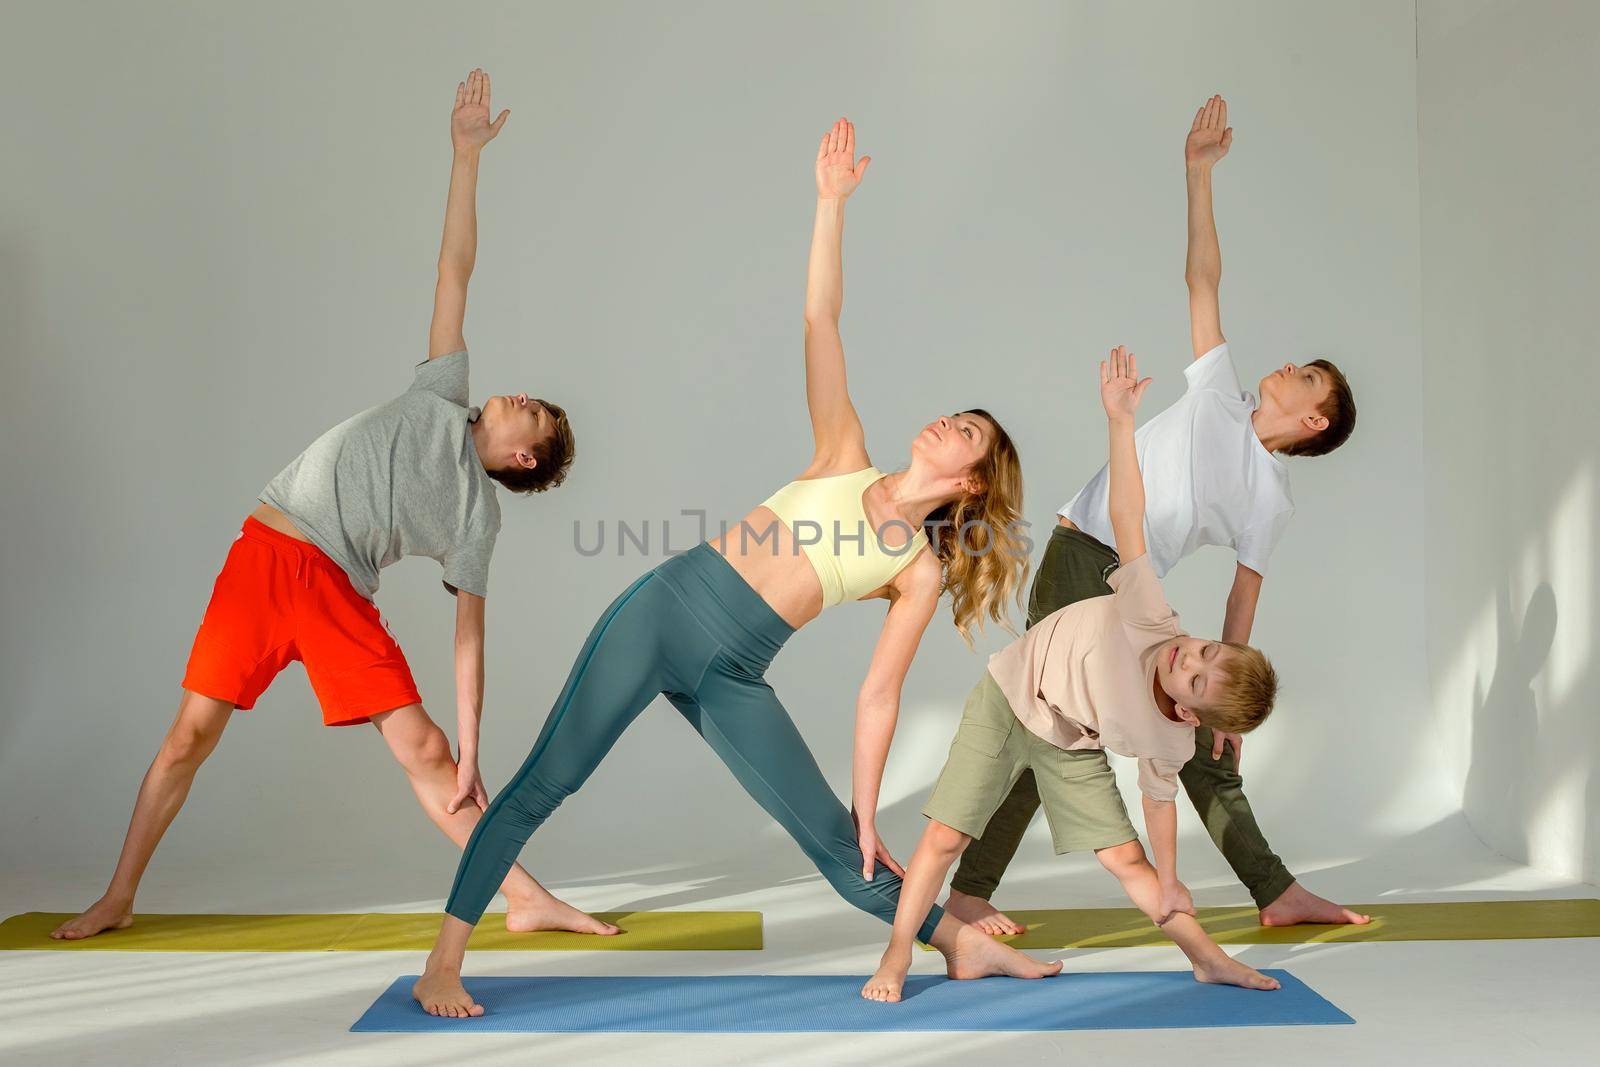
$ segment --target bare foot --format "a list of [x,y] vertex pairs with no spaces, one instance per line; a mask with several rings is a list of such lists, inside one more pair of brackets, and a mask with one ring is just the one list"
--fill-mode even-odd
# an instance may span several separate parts
[[899,1002],[911,960],[910,949],[903,950],[891,945],[885,952],[875,973],[862,988],[861,995],[864,999],[890,1003]]
[[517,933],[540,931],[564,931],[605,936],[615,935],[621,931],[617,926],[597,919],[565,903],[552,895],[547,894],[541,898],[509,902],[505,928],[510,932]]
[[1370,922],[1370,916],[1349,910],[1316,895],[1303,888],[1298,882],[1294,883],[1266,908],[1260,910],[1259,919],[1261,925],[1269,927],[1286,926],[1304,923],[1317,924],[1351,924],[1362,925]]
[[1278,981],[1219,951],[1216,958],[1197,963],[1194,968],[1194,976],[1197,981],[1210,984],[1223,984],[1258,990],[1276,990],[1281,986]]
[[77,917],[61,924],[49,935],[55,940],[78,940],[87,938],[108,930],[126,929],[132,922],[131,905],[103,897]]
[[963,925],[958,930],[954,946],[945,955],[948,976],[954,979],[966,980],[1001,975],[1027,979],[1048,977],[1060,973],[1062,962],[1042,963],[970,926]]
[[479,1017],[485,1013],[483,1007],[475,1002],[465,988],[458,973],[430,968],[417,981],[412,989],[413,996],[427,1013],[438,1017],[453,1018]]
[[1023,933],[1025,928],[998,910],[986,899],[961,893],[952,888],[944,906],[945,911],[964,923],[974,927],[991,936],[1008,936]]

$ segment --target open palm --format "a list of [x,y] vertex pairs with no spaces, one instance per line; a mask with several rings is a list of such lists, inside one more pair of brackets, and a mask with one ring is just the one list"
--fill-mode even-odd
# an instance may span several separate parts
[[1233,132],[1227,123],[1227,103],[1219,94],[1211,98],[1197,111],[1185,144],[1185,163],[1210,166],[1225,157],[1231,147]]
[[465,81],[458,84],[451,122],[451,137],[453,146],[458,149],[480,148],[499,134],[509,115],[509,110],[505,110],[491,123],[489,118],[491,111],[490,104],[491,88],[489,75],[481,69],[474,69]]
[[853,193],[862,180],[870,162],[870,157],[863,157],[857,162],[855,158],[855,137],[853,124],[841,117],[821,140],[815,168],[819,198],[843,200]]
[[1111,351],[1109,360],[1100,362],[1101,390],[1102,402],[1108,416],[1133,416],[1152,378],[1139,379],[1137,370],[1136,357],[1123,346],[1118,346]]

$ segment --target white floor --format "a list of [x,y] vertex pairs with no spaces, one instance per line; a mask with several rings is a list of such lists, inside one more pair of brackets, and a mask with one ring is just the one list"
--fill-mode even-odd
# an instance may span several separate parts
[[[1239,954],[1254,965],[1286,967],[1356,1019],[1355,1026],[1007,1034],[678,1035],[372,1035],[347,1033],[350,1024],[394,977],[419,970],[421,953],[244,954],[0,953],[0,1063],[342,1063],[426,1064],[461,1061],[621,1063],[856,1063],[905,1056],[918,1063],[1059,1060],[1085,1057],[1232,1064],[1261,1057],[1304,1063],[1591,1063],[1600,1029],[1600,939],[1244,947]],[[470,974],[568,974],[869,973],[882,946],[883,929],[874,921],[841,906],[819,878],[797,876],[757,889],[756,879],[672,880],[666,871],[555,887],[586,908],[755,908],[765,912],[766,949],[751,953],[480,953],[469,960]],[[1574,885],[1493,857],[1455,820],[1447,820],[1396,849],[1376,850],[1374,856],[1298,867],[1307,885],[1349,900],[1596,896],[1595,886]],[[229,892],[220,883],[253,873],[161,870],[140,904],[149,911],[228,910],[216,898],[251,899],[233,910],[428,910],[439,901],[348,901],[338,904],[337,880],[309,878],[316,891],[282,896]],[[1024,906],[1113,905],[1114,884],[1077,859],[1058,861],[1027,847],[1001,898]],[[94,890],[97,872],[49,879],[12,869],[0,884],[0,912],[63,910]],[[1069,970],[1176,969],[1184,963],[1173,949],[1062,952]],[[1241,892],[1218,873],[1191,883],[1201,904],[1238,902]],[[937,956],[919,953],[918,970],[936,971]]]

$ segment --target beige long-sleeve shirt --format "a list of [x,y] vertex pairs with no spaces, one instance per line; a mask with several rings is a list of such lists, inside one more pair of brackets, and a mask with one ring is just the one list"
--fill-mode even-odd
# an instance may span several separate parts
[[1154,698],[1155,650],[1182,632],[1177,615],[1166,600],[1148,553],[1124,564],[1107,579],[1114,593],[1070,604],[1038,621],[1022,638],[991,656],[988,668],[1018,718],[1029,731],[1062,749],[1104,749],[1137,759],[1139,790],[1157,800],[1170,801],[1178,794],[1178,773],[1194,754],[1195,728],[1165,716]]

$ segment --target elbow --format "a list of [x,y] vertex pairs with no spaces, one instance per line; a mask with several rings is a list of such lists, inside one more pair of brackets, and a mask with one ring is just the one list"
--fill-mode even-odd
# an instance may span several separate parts
[[827,308],[815,308],[808,306],[804,313],[804,327],[807,334],[818,333],[838,333],[839,314],[837,309]]
[[1220,270],[1194,269],[1190,268],[1185,273],[1185,282],[1188,289],[1193,293],[1199,293],[1216,292],[1220,284]]
[[440,286],[456,286],[464,289],[470,279],[473,269],[473,263],[469,260],[465,262],[447,257],[441,257],[437,265],[437,273]]
[[1126,505],[1122,506],[1115,506],[1108,508],[1108,515],[1114,529],[1125,529],[1130,531],[1143,528],[1144,508],[1141,500],[1137,506]]
[[862,688],[858,693],[857,706],[858,716],[873,718],[887,718],[892,720],[897,717],[899,705],[899,691],[874,686]]

